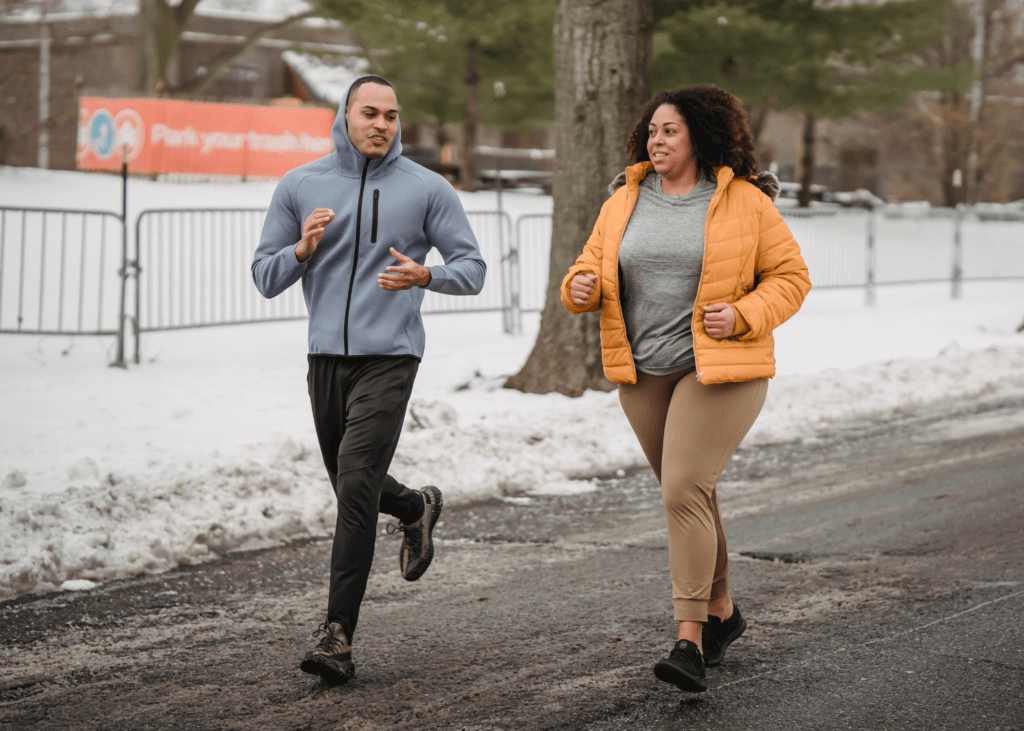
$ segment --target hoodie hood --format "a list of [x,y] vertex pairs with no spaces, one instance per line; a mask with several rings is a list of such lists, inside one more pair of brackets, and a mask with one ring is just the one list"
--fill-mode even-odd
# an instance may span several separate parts
[[[349,95],[353,85],[361,79],[372,75],[365,75],[357,78],[349,88],[345,101],[340,107],[334,124],[332,128],[332,139],[335,145],[334,159],[335,167],[344,175],[348,177],[361,177],[367,158],[357,150],[349,138],[345,113]],[[383,158],[371,160],[367,173],[368,178],[376,177],[384,172],[394,164],[401,155],[402,150],[401,137],[401,125],[400,120],[390,149]]]

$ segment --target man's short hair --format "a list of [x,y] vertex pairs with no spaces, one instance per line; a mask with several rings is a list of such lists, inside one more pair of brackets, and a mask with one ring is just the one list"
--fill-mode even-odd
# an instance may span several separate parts
[[385,86],[394,89],[391,83],[382,77],[375,75],[368,75],[358,79],[351,84],[346,100],[345,110],[346,114],[350,110],[351,104],[355,96],[358,89],[365,84],[372,83]]

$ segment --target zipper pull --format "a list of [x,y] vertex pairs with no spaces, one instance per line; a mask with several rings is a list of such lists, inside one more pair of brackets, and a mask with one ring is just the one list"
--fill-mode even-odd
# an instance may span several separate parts
[[699,371],[701,372],[696,373],[696,379],[699,383],[701,380],[701,376],[703,375],[703,371]]
[[373,192],[372,207],[372,213],[371,234],[370,243],[372,244],[376,243],[377,237],[378,215],[379,189],[375,189]]

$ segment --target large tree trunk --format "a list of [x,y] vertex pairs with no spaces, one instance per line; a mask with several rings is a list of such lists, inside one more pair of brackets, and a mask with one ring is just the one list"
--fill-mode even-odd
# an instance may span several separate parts
[[141,47],[142,68],[142,77],[141,86],[144,93],[151,95],[164,89],[166,85],[165,76],[167,65],[179,42],[189,20],[194,12],[199,0],[183,0],[175,6],[169,6],[165,0],[140,0],[138,41]]
[[254,47],[261,39],[298,21],[314,15],[314,11],[305,11],[276,22],[267,24],[256,30],[235,47],[228,50],[211,61],[206,76],[192,79],[176,87],[168,81],[168,65],[200,0],[183,0],[175,5],[169,5],[166,0],[139,0],[138,37],[141,77],[140,86],[148,96],[167,91],[185,95],[202,93],[235,61]]
[[752,135],[755,148],[760,144],[760,138],[766,124],[771,108],[767,105],[755,105],[743,104],[744,109],[747,113],[748,119],[748,126]]
[[651,9],[649,0],[557,0],[555,20],[555,69],[556,79],[555,128],[557,153],[553,184],[554,208],[548,289],[537,341],[524,368],[504,385],[531,393],[559,392],[574,397],[589,389],[611,390],[612,386],[604,377],[599,343],[599,318],[596,313],[573,316],[561,304],[559,290],[564,275],[581,252],[607,196],[607,185],[626,165],[625,145],[649,93],[651,73]]
[[814,176],[815,160],[815,147],[816,137],[815,130],[816,118],[813,114],[805,113],[802,141],[801,174],[801,188],[798,195],[799,207],[809,207],[812,195],[811,188]]
[[465,90],[462,114],[462,145],[460,153],[460,183],[462,191],[473,192],[477,190],[478,171],[476,150],[478,123],[478,90],[480,78],[478,68],[478,58],[479,40],[473,39],[467,44],[467,58],[464,82]]

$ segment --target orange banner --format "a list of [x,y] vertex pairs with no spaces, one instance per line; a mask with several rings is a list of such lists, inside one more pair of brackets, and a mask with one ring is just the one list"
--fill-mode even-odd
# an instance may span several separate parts
[[148,98],[118,99],[82,97],[80,107],[77,165],[80,170],[120,170],[122,157],[126,155],[130,172],[207,174],[264,177],[281,177],[290,169],[332,152],[334,148],[330,133],[336,114],[328,109],[292,108],[194,102]]

